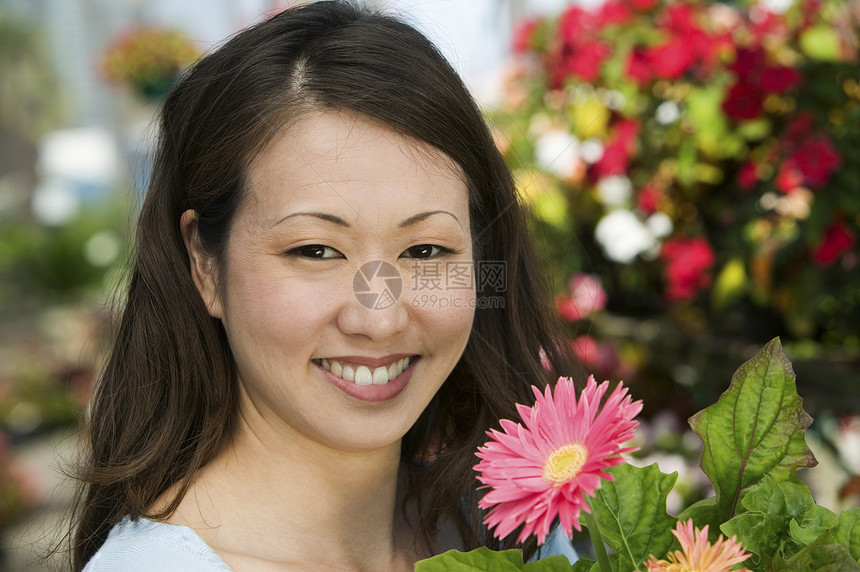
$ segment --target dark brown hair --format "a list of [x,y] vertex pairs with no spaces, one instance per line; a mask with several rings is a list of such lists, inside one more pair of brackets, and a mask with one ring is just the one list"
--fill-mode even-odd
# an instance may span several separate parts
[[[169,94],[161,111],[159,147],[150,184],[138,222],[135,256],[125,305],[112,351],[95,392],[87,421],[89,454],[82,467],[72,554],[73,567],[80,570],[105,540],[111,527],[125,516],[162,519],[173,513],[196,472],[212,459],[230,436],[237,411],[237,383],[230,350],[221,322],[210,317],[192,281],[178,220],[187,208],[198,212],[199,235],[205,248],[217,258],[224,252],[234,214],[243,197],[246,167],[277,131],[309,110],[347,110],[377,120],[404,135],[438,148],[459,165],[468,182],[475,260],[505,272],[504,282],[479,291],[473,329],[462,358],[415,426],[406,434],[401,451],[410,468],[410,497],[418,501],[420,539],[428,544],[442,518],[456,523],[466,549],[485,544],[500,547],[482,530],[474,472],[475,450],[485,439],[485,431],[503,418],[516,418],[515,402],[532,403],[531,385],[544,386],[549,378],[539,356],[542,347],[555,372],[580,373],[556,325],[522,209],[518,203],[511,176],[474,101],[453,69],[426,38],[405,23],[343,2],[319,2],[286,11],[244,31],[194,65]],[[175,484],[179,492],[161,512],[150,513],[154,501]],[[502,304],[484,306],[491,295]],[[513,535],[503,544],[514,546]]]

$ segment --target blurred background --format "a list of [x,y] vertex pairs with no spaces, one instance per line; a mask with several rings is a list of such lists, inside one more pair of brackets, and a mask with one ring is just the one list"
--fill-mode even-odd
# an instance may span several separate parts
[[[728,385],[733,371],[769,340],[779,335],[794,366],[806,410],[816,419],[807,437],[822,466],[805,473],[820,503],[837,510],[860,505],[860,245],[860,2],[853,0],[765,0],[725,2],[698,0],[592,0],[574,3],[557,0],[368,0],[368,4],[400,14],[428,34],[461,72],[485,110],[527,206],[571,345],[598,378],[623,379],[645,403],[640,459],[680,473],[669,511],[674,512],[711,493],[697,465],[700,443],[685,424],[689,415],[713,402]],[[62,474],[75,462],[77,425],[102,362],[127,259],[130,229],[147,184],[156,115],[162,98],[183,68],[239,30],[296,2],[259,0],[0,0],[0,570],[48,570],[51,562],[39,559],[57,539],[71,486]]]

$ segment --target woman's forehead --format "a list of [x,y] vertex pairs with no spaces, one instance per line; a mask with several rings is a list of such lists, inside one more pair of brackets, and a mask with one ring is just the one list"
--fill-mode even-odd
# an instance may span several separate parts
[[461,169],[447,155],[430,145],[401,134],[379,122],[354,113],[339,111],[327,111],[307,115],[280,131],[253,161],[248,172],[249,199],[263,209],[272,208],[274,203],[302,205],[327,201],[347,202],[354,201],[353,209],[361,208],[367,201],[395,199],[406,203],[418,201],[431,205],[468,209],[468,190]]
[[[359,140],[364,144],[384,144],[405,154],[414,154],[424,163],[444,169],[448,169],[461,177],[461,170],[455,161],[443,152],[430,144],[399,132],[393,127],[377,119],[347,110],[328,109],[304,113],[278,131],[251,164],[252,171],[260,160],[260,155],[264,155],[274,146],[289,147],[307,156],[329,156],[336,160],[345,143],[351,140]],[[380,161],[386,157],[380,156]]]
[[[272,182],[273,177],[279,180],[286,175],[305,175],[307,180],[334,182],[338,176],[358,180],[365,178],[376,179],[381,176],[398,174],[435,179],[445,179],[454,184],[465,184],[465,178],[460,167],[447,155],[433,146],[397,132],[380,122],[357,114],[341,111],[326,111],[306,115],[277,133],[249,165],[248,180],[252,187]],[[398,169],[406,168],[409,172],[401,173]]]

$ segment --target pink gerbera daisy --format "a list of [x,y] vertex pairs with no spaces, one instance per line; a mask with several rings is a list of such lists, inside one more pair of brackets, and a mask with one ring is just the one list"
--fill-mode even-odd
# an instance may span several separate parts
[[[700,571],[717,572],[728,572],[734,566],[746,560],[750,556],[738,542],[734,536],[730,539],[725,539],[721,534],[713,546],[708,541],[708,528],[707,524],[703,529],[694,528],[692,520],[688,520],[684,523],[678,522],[673,533],[680,542],[682,550],[672,552],[667,555],[668,560],[657,560],[653,555],[646,564],[647,572],[696,572]],[[737,572],[749,572],[745,567]]]
[[590,511],[583,495],[593,495],[603,479],[612,480],[605,469],[623,462],[620,454],[636,450],[622,445],[633,436],[638,423],[633,419],[643,407],[641,401],[632,402],[626,388],[619,384],[609,396],[601,409],[600,403],[609,386],[609,381],[598,385],[591,375],[578,400],[572,379],[560,377],[553,392],[548,386],[543,394],[535,387],[536,402],[532,407],[516,404],[524,426],[509,420],[501,420],[503,432],[492,430],[487,433],[492,438],[476,452],[481,461],[474,467],[480,474],[478,478],[489,490],[479,502],[480,508],[491,509],[484,520],[498,539],[506,537],[520,525],[524,525],[517,541],[521,542],[533,533],[542,545],[557,515],[563,530],[572,538],[573,528],[580,530],[579,517],[580,509]]

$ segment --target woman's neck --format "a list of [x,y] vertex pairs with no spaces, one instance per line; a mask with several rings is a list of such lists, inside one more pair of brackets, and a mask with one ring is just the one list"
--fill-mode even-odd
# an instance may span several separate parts
[[288,429],[285,433],[271,435],[242,426],[228,447],[202,470],[169,522],[192,527],[236,572],[244,568],[277,570],[302,568],[325,569],[379,570],[409,568],[419,555],[413,554],[413,530],[403,521],[398,487],[399,443],[385,449],[359,452],[337,451],[306,439]]

